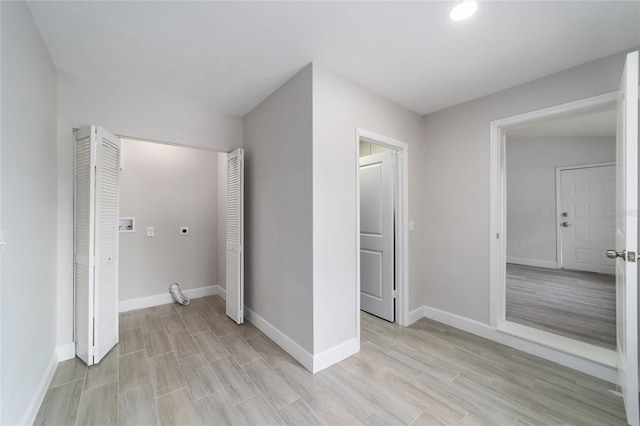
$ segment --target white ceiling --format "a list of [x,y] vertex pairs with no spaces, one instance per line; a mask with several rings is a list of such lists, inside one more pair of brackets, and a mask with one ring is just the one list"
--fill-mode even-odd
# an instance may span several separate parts
[[520,84],[640,44],[640,1],[489,1],[481,2],[477,14],[466,22],[452,22],[447,17],[453,1],[407,2],[241,2],[89,1],[85,2],[28,1],[33,14],[58,70],[148,92],[196,99],[235,115],[243,115],[311,61],[411,110],[424,114]]
[[597,138],[615,138],[616,134],[616,109],[604,111],[573,116],[548,119],[532,124],[510,129],[506,132],[508,137],[529,138],[586,138],[590,139]]

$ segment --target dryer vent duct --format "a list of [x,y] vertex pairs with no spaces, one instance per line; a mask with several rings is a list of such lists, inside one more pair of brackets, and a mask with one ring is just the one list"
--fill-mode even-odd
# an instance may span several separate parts
[[178,303],[185,306],[189,304],[190,300],[185,296],[184,295],[180,289],[178,283],[172,283],[169,287],[169,293],[177,303]]

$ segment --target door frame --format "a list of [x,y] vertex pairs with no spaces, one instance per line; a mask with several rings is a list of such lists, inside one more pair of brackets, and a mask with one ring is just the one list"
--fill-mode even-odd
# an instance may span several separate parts
[[[154,295],[134,299],[118,300],[118,313],[155,306],[162,304],[169,303],[173,300],[166,292],[161,300]],[[235,148],[228,152],[223,150],[201,146],[172,142],[168,141],[137,136],[132,136],[114,132],[113,134],[122,140],[128,140],[138,142],[142,142],[159,145],[166,145],[176,147],[207,151],[227,155],[237,148]],[[120,162],[120,171],[126,167],[126,152],[121,151]],[[73,351],[71,352],[66,352],[64,360],[71,359],[75,356]],[[74,127],[72,128],[73,140],[74,145],[77,131],[82,129]],[[71,164],[75,169],[75,152],[73,149]],[[75,204],[75,192],[73,195],[73,201]],[[75,341],[75,335],[73,335],[73,341]],[[225,234],[226,232],[226,221],[225,223]],[[215,293],[219,295],[225,293]],[[72,325],[74,320],[72,319]]]
[[602,111],[615,108],[618,94],[617,91],[496,120],[490,122],[490,224],[489,228],[490,272],[490,326],[499,332],[520,338],[532,343],[537,344],[588,360],[610,368],[615,368],[615,360],[616,352],[591,345],[551,333],[507,321],[506,316],[506,234],[507,225],[506,204],[506,131],[515,127],[531,124],[551,118],[569,117],[576,114]]
[[562,229],[561,225],[562,201],[561,172],[564,171],[591,168],[603,167],[616,165],[616,161],[612,161],[608,162],[604,162],[565,166],[556,167],[556,214],[556,253],[557,269],[563,269],[562,248]]
[[360,339],[360,291],[361,287],[360,274],[360,207],[359,146],[361,140],[383,146],[396,152],[395,204],[395,260],[394,264],[395,268],[396,297],[395,302],[395,322],[400,325],[405,326],[409,325],[408,294],[409,272],[409,266],[408,257],[409,249],[408,188],[408,144],[361,128],[356,128],[355,141],[356,213],[356,298],[357,338]]

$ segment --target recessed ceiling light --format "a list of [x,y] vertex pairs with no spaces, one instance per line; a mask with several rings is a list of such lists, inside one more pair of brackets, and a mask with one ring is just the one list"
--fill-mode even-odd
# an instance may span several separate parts
[[454,21],[459,21],[467,19],[473,15],[476,11],[478,6],[475,1],[470,1],[462,0],[454,7],[452,9],[450,13],[450,18]]

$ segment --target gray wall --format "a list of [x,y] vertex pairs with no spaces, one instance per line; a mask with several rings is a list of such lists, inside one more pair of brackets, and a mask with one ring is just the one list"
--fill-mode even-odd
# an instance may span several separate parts
[[426,225],[421,231],[425,242],[424,261],[424,299],[425,305],[489,324],[489,184],[490,143],[489,126],[490,121],[617,90],[625,55],[616,54],[501,92],[425,116],[426,144],[422,156],[421,165],[424,170],[423,181],[419,196],[425,200],[423,221]]
[[[122,139],[122,169],[120,173],[120,217],[134,216],[136,220],[136,232],[120,232],[119,283],[119,300],[125,300],[166,293],[171,282],[178,282],[183,290],[217,285],[218,274],[217,195],[218,153],[210,151]],[[148,226],[154,226],[155,236],[149,238],[145,232]],[[179,233],[179,226],[189,226],[189,235],[183,235]]]
[[[507,261],[543,267],[556,267],[556,262],[556,172],[555,167],[615,161],[615,139],[521,138],[507,138],[506,148],[507,184]],[[541,210],[546,210],[550,215],[542,218]],[[518,245],[522,240],[525,244],[524,249]]]
[[[356,227],[356,178],[359,147],[355,137],[356,128],[360,128],[407,143],[409,147],[409,217],[416,219],[416,230],[420,230],[425,224],[420,220],[422,208],[422,198],[420,190],[424,185],[421,165],[422,149],[425,140],[423,117],[378,96],[315,65],[313,65],[313,272],[314,348],[316,353],[332,348],[355,337],[357,322],[356,300],[359,296],[356,291],[356,267],[357,263],[356,240],[359,233]],[[415,309],[423,304],[422,285],[423,263],[421,235],[416,231],[409,234],[409,309]]]
[[1,379],[1,424],[17,424],[27,421],[23,416],[36,409],[38,394],[55,363],[56,329],[56,141],[56,72],[44,43],[34,23],[27,5],[23,2],[0,2],[1,24],[1,137],[2,143],[1,166],[1,226],[7,246],[2,258],[0,307],[1,321],[0,375]]
[[246,178],[245,195],[245,303],[247,307],[262,317],[308,352],[313,354],[313,287],[312,264],[314,254],[312,250],[312,198],[314,191],[312,181],[312,66],[307,66],[250,112],[243,118],[243,133],[246,158],[245,169]]
[[227,192],[227,155],[219,152],[217,160],[217,249],[217,285],[226,288],[226,248]]
[[72,128],[78,128],[92,124],[97,124],[119,135],[211,148],[226,152],[242,146],[242,118],[222,113],[206,105],[183,99],[165,98],[107,84],[88,80],[67,74],[58,74],[58,135],[57,140],[59,173],[58,178],[58,327],[58,345],[72,342],[73,246],[73,201]]

